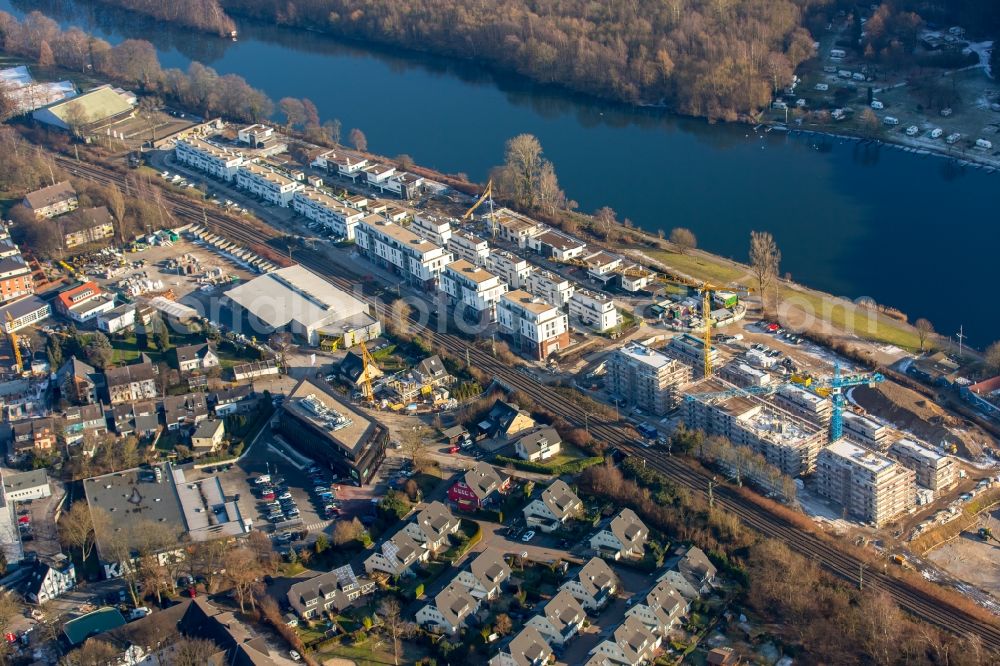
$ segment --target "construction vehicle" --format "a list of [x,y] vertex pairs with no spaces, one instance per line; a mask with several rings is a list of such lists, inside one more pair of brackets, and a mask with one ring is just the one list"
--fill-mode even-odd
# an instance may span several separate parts
[[900,554],[895,554],[891,556],[891,561],[895,564],[899,566],[904,569],[912,569],[913,567],[910,563],[906,557]]
[[11,314],[7,311],[6,316],[6,326],[9,340],[13,350],[14,358],[16,365],[16,371],[19,376],[23,373],[24,367],[23,358],[20,347],[20,341],[14,329],[14,322]]
[[993,540],[1000,544],[1000,538],[997,538],[993,533],[991,527],[980,527],[978,530],[978,534],[979,538],[986,542]]
[[[462,216],[461,220],[470,220],[473,214],[485,201],[489,200],[491,219],[494,214],[492,192],[493,182],[490,178],[481,196]],[[496,235],[495,222],[493,225],[493,235]]]

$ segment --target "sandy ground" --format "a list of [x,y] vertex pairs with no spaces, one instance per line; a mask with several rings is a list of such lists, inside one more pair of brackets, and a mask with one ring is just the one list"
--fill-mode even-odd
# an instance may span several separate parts
[[995,535],[1000,535],[1000,509],[991,514],[982,516],[974,530],[963,532],[959,537],[928,553],[927,558],[959,579],[966,581],[982,589],[1000,600],[1000,542],[994,540],[987,542],[981,540],[975,530],[983,526],[989,526]]

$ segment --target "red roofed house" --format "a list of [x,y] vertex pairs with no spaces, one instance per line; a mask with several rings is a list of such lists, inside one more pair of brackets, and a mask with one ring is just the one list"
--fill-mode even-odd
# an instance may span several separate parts
[[55,306],[58,312],[75,321],[82,323],[95,318],[99,315],[114,308],[114,296],[103,292],[95,282],[88,281],[60,292],[55,302]]
[[508,492],[511,486],[511,478],[493,466],[482,462],[478,462],[465,473],[448,491],[448,498],[459,508],[465,510],[475,510],[488,507],[498,502],[500,498]]

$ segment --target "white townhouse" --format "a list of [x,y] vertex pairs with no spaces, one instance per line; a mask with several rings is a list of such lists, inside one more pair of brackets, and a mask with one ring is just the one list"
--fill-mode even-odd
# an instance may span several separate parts
[[652,634],[665,638],[670,631],[689,612],[690,602],[667,581],[660,580],[647,595],[644,602],[633,605],[626,613],[626,617],[634,616],[647,627]]
[[492,249],[485,259],[485,268],[498,275],[509,284],[511,289],[524,289],[527,285],[530,276],[533,270],[532,266],[524,259],[502,249]]
[[408,282],[413,283],[427,289],[434,289],[445,267],[453,261],[452,255],[440,247],[420,237],[411,230],[389,221],[377,214],[370,214],[359,222],[355,232],[357,246],[370,261],[388,268],[404,278]]
[[581,603],[584,608],[590,611],[595,611],[602,608],[610,602],[618,588],[617,577],[606,562],[597,556],[590,560],[577,572],[575,576],[567,580],[560,586],[560,590],[566,590]]
[[436,553],[447,549],[449,542],[448,536],[457,533],[460,525],[460,520],[454,516],[448,507],[437,500],[429,504],[416,515],[414,519],[404,526],[403,531],[415,541],[431,552]]
[[454,306],[460,306],[471,312],[476,321],[496,321],[497,303],[508,290],[508,285],[497,276],[478,266],[462,259],[447,265],[439,280],[439,289],[447,295]]
[[431,215],[415,214],[411,223],[410,228],[414,233],[431,242],[442,247],[447,247],[448,243],[452,236],[452,229],[450,223],[447,219],[441,219]]
[[367,184],[371,186],[381,186],[396,174],[396,166],[378,163],[368,165],[364,170]]
[[567,305],[575,291],[575,284],[555,273],[545,270],[538,269],[531,272],[527,281],[527,291],[540,298],[561,308]]
[[238,187],[246,190],[270,203],[283,207],[289,207],[295,192],[303,188],[303,184],[268,168],[255,163],[247,162],[240,166],[236,175],[236,183]]
[[526,525],[531,528],[538,528],[545,532],[550,532],[566,524],[569,519],[583,515],[584,509],[583,503],[566,482],[558,479],[542,491],[540,498],[532,500],[523,509],[524,516]]
[[601,642],[591,651],[591,655],[599,660],[603,658],[609,660],[617,666],[639,666],[652,662],[662,642],[662,638],[652,633],[636,616],[628,616],[615,630],[612,637]]
[[590,540],[591,548],[601,554],[609,556],[616,560],[623,558],[630,559],[635,559],[643,557],[645,544],[648,539],[649,533],[648,529],[635,513],[630,508],[624,508],[602,529],[593,535]]
[[559,647],[563,646],[578,633],[586,619],[586,612],[582,606],[572,594],[566,590],[561,590],[547,602],[541,613],[534,616],[525,623],[525,627],[533,627],[552,645]]
[[365,216],[364,212],[348,206],[339,200],[317,189],[310,187],[306,187],[295,192],[292,201],[292,207],[295,211],[308,219],[325,225],[335,236],[349,240],[354,240],[356,226]]
[[602,332],[610,329],[619,324],[619,316],[613,299],[608,295],[601,292],[594,292],[583,289],[576,289],[569,302],[569,313],[571,317],[590,327]]
[[469,617],[478,611],[480,604],[480,600],[474,597],[468,588],[457,581],[453,579],[444,589],[435,596],[433,601],[423,606],[415,615],[416,623],[421,627],[435,629],[447,634],[455,634]]
[[392,537],[383,542],[380,548],[372,553],[364,562],[365,573],[371,574],[375,571],[380,571],[393,576],[399,576],[407,573],[412,565],[418,562],[423,562],[429,559],[430,551],[417,542],[402,529]]
[[470,564],[469,569],[461,571],[455,576],[455,580],[468,588],[473,597],[480,599],[491,600],[499,597],[503,585],[511,576],[511,570],[500,551],[492,548],[488,548],[477,556]]
[[537,360],[544,360],[550,355],[568,347],[570,343],[568,318],[560,309],[522,290],[517,290],[506,293],[498,303],[497,316],[501,333],[511,339],[517,349]]
[[178,161],[213,177],[230,182],[236,177],[238,169],[244,162],[244,155],[240,152],[223,147],[194,137],[178,140],[175,144],[175,156]]

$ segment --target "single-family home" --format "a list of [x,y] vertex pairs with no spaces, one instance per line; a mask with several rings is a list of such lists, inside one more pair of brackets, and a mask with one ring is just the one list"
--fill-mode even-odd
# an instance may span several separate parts
[[566,524],[568,520],[582,514],[584,509],[583,503],[566,482],[558,479],[542,491],[540,498],[534,499],[525,506],[523,510],[526,525],[531,528],[538,528],[545,532],[550,532]]
[[732,647],[719,647],[709,650],[707,657],[707,663],[711,666],[737,666],[742,662],[739,655]]
[[217,417],[221,418],[236,413],[242,413],[251,411],[258,405],[259,397],[254,391],[252,385],[244,384],[216,391],[209,394],[208,401],[212,407]]
[[75,444],[89,436],[97,437],[108,432],[108,425],[104,405],[100,404],[90,404],[92,405],[71,406],[66,409],[62,417],[62,429],[63,439],[66,444]]
[[714,584],[717,573],[716,568],[701,549],[693,546],[685,554],[677,564],[678,571],[682,574],[703,594],[708,592]]
[[205,455],[213,453],[218,450],[222,443],[225,433],[225,422],[221,419],[214,419],[212,420],[203,420],[197,426],[191,436],[191,447],[195,455]]
[[681,572],[672,569],[664,572],[657,581],[663,582],[669,585],[676,590],[689,602],[700,597],[700,592]]
[[160,431],[159,410],[156,402],[151,400],[120,404],[112,406],[111,413],[115,432],[120,436],[125,436],[132,434],[141,439],[154,437]]
[[403,529],[382,543],[380,548],[371,554],[364,562],[365,571],[369,574],[379,570],[392,576],[399,576],[407,573],[414,563],[426,561],[429,557],[429,551],[414,540]]
[[560,586],[560,590],[566,590],[576,598],[587,611],[594,611],[601,609],[611,600],[618,588],[617,577],[606,562],[597,556],[590,560],[571,578],[567,580]]
[[623,666],[639,666],[652,662],[655,655],[662,641],[660,637],[651,633],[645,625],[634,616],[629,616],[615,629],[612,638],[602,641],[592,650],[591,654],[605,657],[615,664]]
[[640,621],[653,633],[663,638],[688,612],[691,603],[686,599],[668,582],[660,580],[647,595],[644,602],[633,605],[626,613],[626,617],[634,616]]
[[460,520],[454,516],[448,507],[438,501],[433,501],[420,511],[413,520],[407,523],[403,529],[413,540],[422,545],[433,554],[448,548],[449,542],[449,535],[457,533],[460,525]]
[[207,370],[219,366],[219,359],[214,349],[214,345],[208,342],[191,345],[175,347],[175,360],[178,368],[182,373]]
[[509,491],[511,484],[511,478],[496,468],[484,462],[476,462],[465,474],[454,483],[448,491],[448,499],[461,509],[466,510],[475,510],[488,507],[500,501],[500,497],[504,496]]
[[7,424],[8,432],[6,440],[10,445],[11,452],[15,455],[21,455],[31,453],[46,453],[52,450],[57,443],[58,428],[55,418],[50,417],[36,418],[18,421]]
[[76,582],[74,565],[68,557],[61,553],[46,561],[38,560],[34,562],[25,585],[25,596],[30,602],[41,605],[74,588]]
[[556,430],[550,427],[541,427],[520,436],[515,443],[515,450],[519,458],[532,462],[540,462],[551,458],[559,453],[561,446],[561,438]]
[[525,626],[498,654],[489,661],[489,666],[542,666],[548,663],[553,654],[552,649],[540,632],[535,627]]
[[100,373],[92,366],[79,360],[75,356],[71,356],[59,369],[56,374],[56,385],[59,389],[61,398],[73,404],[93,404],[99,401],[98,388],[102,383]]
[[586,612],[578,600],[568,590],[561,590],[548,601],[541,612],[528,620],[524,626],[536,628],[551,645],[563,646],[578,633],[586,619]]
[[424,605],[415,615],[416,623],[425,628],[438,630],[444,633],[453,634],[479,609],[480,600],[473,596],[469,589],[456,580],[452,580],[444,589],[435,596],[433,601]]
[[183,426],[193,426],[208,418],[208,409],[205,393],[188,393],[175,396],[166,396],[163,400],[164,421],[168,430],[175,430]]
[[150,360],[144,358],[139,363],[106,369],[104,375],[109,401],[112,405],[151,399],[157,397],[157,386],[156,382],[157,370]]
[[511,576],[510,568],[500,551],[492,548],[488,548],[477,556],[470,564],[469,569],[461,571],[455,576],[455,580],[469,588],[471,594],[478,599],[493,599],[499,596],[502,586]]
[[[346,382],[355,387],[361,386],[365,380],[365,376],[366,364],[361,355],[352,351],[347,353],[338,366],[338,373],[341,379]],[[382,372],[375,363],[367,363],[367,377],[368,381],[372,381],[382,376]]]
[[648,529],[635,513],[630,508],[624,508],[606,525],[591,537],[590,542],[591,548],[603,556],[617,560],[621,558],[634,559],[641,558],[644,553],[644,547],[649,535]]
[[476,425],[484,437],[495,439],[506,439],[518,433],[534,427],[536,422],[528,413],[518,408],[518,406],[498,399],[491,408],[485,417]]
[[323,574],[297,582],[290,587],[287,596],[289,604],[299,617],[306,619],[314,618],[328,610],[341,611],[358,598],[373,591],[375,587],[375,582],[367,578],[356,576],[351,566],[348,564]]

